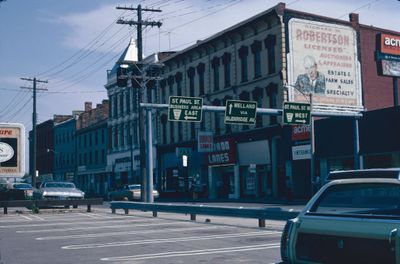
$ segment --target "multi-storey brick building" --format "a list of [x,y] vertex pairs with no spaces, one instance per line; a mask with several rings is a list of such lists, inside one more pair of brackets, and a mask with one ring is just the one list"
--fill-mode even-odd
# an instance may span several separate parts
[[101,104],[97,104],[96,108],[92,108],[92,102],[85,102],[85,111],[80,115],[76,121],[76,150],[77,169],[76,182],[79,187],[86,192],[87,195],[100,195],[105,196],[109,188],[111,179],[107,176],[107,158],[108,140],[109,140],[107,124],[109,112],[109,104],[108,100],[103,100]]

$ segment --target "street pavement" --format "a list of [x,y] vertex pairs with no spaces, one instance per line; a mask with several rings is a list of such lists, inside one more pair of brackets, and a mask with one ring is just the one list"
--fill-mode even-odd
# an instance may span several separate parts
[[10,210],[8,215],[0,214],[0,264],[16,263],[20,264],[59,263],[240,263],[280,263],[279,244],[282,229],[284,225],[284,221],[267,221],[265,228],[257,228],[257,219],[243,219],[239,218],[198,216],[196,221],[189,221],[189,215],[179,214],[159,213],[157,218],[153,217],[151,212],[144,212],[132,211],[126,216],[122,211],[112,215],[107,203],[103,206],[92,207],[93,213],[88,213],[81,209],[49,209],[43,210],[38,214],[33,214],[26,209]]

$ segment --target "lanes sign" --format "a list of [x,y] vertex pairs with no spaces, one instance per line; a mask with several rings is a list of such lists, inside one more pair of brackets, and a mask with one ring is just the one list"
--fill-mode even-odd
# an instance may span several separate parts
[[254,125],[256,121],[256,114],[257,102],[253,101],[226,100],[225,119],[225,124],[237,124],[250,125]]
[[202,98],[192,97],[174,96],[170,96],[169,99],[168,116],[168,120],[171,121],[195,122],[201,122],[202,118],[202,110],[203,100]]

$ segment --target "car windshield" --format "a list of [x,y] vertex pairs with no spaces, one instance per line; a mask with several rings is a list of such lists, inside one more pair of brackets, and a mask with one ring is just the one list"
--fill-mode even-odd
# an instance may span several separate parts
[[130,185],[128,186],[129,190],[140,190],[141,188],[141,186],[139,185]]
[[72,183],[53,182],[48,182],[50,183],[45,183],[44,187],[49,188],[75,188],[75,185]]
[[19,184],[15,184],[13,185],[14,189],[32,189],[32,186],[30,184],[22,183],[17,183]]
[[352,215],[366,216],[370,217],[389,216],[400,217],[400,184],[380,183],[358,183],[356,184],[345,184],[333,185],[326,190],[317,201],[311,209],[309,213]]

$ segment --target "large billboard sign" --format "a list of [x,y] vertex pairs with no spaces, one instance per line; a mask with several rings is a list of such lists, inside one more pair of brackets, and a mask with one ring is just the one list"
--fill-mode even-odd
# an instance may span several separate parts
[[25,136],[25,130],[23,124],[4,123],[0,123],[0,177],[22,177],[25,172],[25,152],[24,148],[25,144],[24,140]]
[[358,111],[362,109],[360,66],[357,57],[357,43],[356,32],[353,28],[346,26],[294,18],[288,22],[289,47],[288,60],[288,73],[289,93],[290,101],[298,102],[309,103],[308,94],[313,92],[313,109],[331,110],[340,108],[342,109]]
[[384,34],[383,33],[378,36],[379,45],[379,49],[377,54],[378,68],[380,68],[380,74],[387,76],[400,77],[400,36]]

